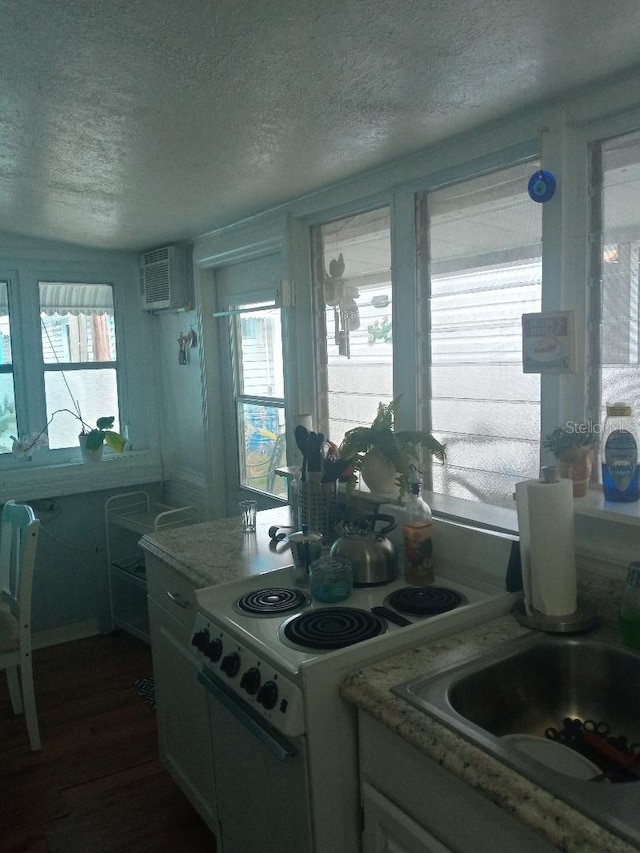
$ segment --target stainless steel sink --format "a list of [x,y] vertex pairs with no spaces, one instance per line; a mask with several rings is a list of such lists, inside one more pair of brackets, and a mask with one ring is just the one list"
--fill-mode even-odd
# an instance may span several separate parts
[[[636,843],[640,842],[639,779],[623,771],[618,778],[628,781],[610,782],[617,774],[596,774],[589,780],[568,775],[525,753],[506,735],[523,734],[544,737],[547,729],[562,731],[565,718],[607,723],[611,735],[627,737],[629,744],[640,741],[640,655],[618,646],[589,637],[558,637],[533,633],[460,664],[423,677],[415,678],[393,689],[394,693],[501,760],[537,784],[576,807],[597,821]],[[612,765],[581,740],[576,746],[604,769]]]

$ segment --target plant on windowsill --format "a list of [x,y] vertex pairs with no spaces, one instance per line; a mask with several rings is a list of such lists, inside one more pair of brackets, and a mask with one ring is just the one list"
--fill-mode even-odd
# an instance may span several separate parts
[[369,489],[374,493],[394,495],[400,502],[409,489],[417,464],[418,448],[422,448],[443,463],[446,456],[445,447],[429,433],[422,431],[395,431],[395,420],[399,397],[388,404],[379,403],[376,416],[369,427],[356,427],[346,433],[338,451],[339,458],[350,460],[350,477],[347,488],[354,488],[356,480],[355,476],[358,471]]
[[583,497],[587,494],[592,469],[594,453],[598,443],[598,436],[588,424],[568,422],[563,426],[557,427],[543,439],[543,448],[550,451],[559,462],[560,474],[561,478],[573,480],[573,497]]
[[77,419],[80,424],[79,442],[84,462],[96,462],[101,460],[105,443],[115,452],[122,453],[126,440],[121,434],[111,429],[115,420],[114,416],[99,417],[95,427],[88,426],[82,418],[79,408],[76,405],[76,412],[65,408],[54,411],[44,428],[33,438],[29,437],[21,439],[11,436],[13,443],[12,451],[15,456],[29,456],[35,450],[48,445],[48,440],[45,433],[55,416],[62,412],[67,412]]

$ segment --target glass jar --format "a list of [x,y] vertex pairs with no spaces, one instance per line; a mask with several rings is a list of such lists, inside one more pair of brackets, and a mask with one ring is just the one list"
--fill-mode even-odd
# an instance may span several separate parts
[[640,561],[634,561],[629,565],[627,577],[622,597],[619,619],[619,626],[622,639],[626,646],[636,649],[640,649]]
[[313,598],[319,602],[328,603],[334,603],[347,599],[351,593],[353,586],[353,575],[351,562],[344,559],[325,557],[311,563],[309,572],[310,578],[310,591]]

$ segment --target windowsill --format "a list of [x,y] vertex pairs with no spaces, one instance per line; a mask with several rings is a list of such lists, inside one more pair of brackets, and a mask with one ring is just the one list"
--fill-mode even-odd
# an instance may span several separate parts
[[[482,529],[489,529],[504,533],[518,535],[519,530],[516,507],[510,509],[425,491],[423,494],[435,517]],[[586,497],[574,499],[574,515],[598,518],[617,524],[622,524],[640,527],[640,501],[632,503],[610,502],[604,500],[602,490],[598,488],[592,488]],[[376,499],[383,503],[389,503],[389,499],[382,496],[371,495],[372,499]]]
[[[500,532],[507,534],[518,534],[517,514],[516,509],[508,509],[493,505],[466,500],[425,490],[421,493],[432,511],[434,517],[463,525]],[[395,508],[399,508],[396,502],[385,496],[363,491],[357,493],[361,498],[382,504],[393,504]]]
[[157,451],[129,451],[121,455],[108,457],[98,464],[90,464],[81,462],[53,465],[34,465],[25,459],[24,463],[0,472],[0,503],[10,500],[26,501],[126,487],[161,481],[163,477],[161,460]]
[[574,498],[575,515],[606,519],[616,523],[636,526],[640,526],[640,501],[630,503],[605,501],[602,490],[598,488],[592,488],[584,498]]

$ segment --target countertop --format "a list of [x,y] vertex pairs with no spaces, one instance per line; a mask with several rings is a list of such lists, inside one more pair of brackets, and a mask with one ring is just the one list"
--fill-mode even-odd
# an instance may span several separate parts
[[548,841],[567,853],[633,853],[637,848],[599,825],[580,812],[528,780],[495,758],[390,692],[391,688],[405,681],[462,661],[478,653],[531,632],[519,624],[513,615],[506,615],[454,635],[433,641],[352,673],[346,678],[341,690],[342,697],[365,711],[461,780],[478,790],[506,811],[544,836]]
[[275,547],[268,537],[269,528],[274,525],[290,525],[290,508],[286,506],[257,513],[257,528],[255,534],[244,534],[240,525],[240,516],[167,529],[143,536],[140,543],[145,550],[161,559],[186,577],[197,588],[213,585],[267,572],[290,565],[293,561],[289,544],[278,543]]

